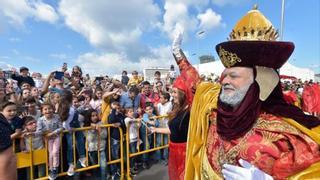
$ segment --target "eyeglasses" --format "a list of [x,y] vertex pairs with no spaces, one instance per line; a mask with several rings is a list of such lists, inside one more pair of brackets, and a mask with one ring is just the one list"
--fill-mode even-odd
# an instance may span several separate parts
[[28,126],[36,124],[36,121],[31,122],[27,123],[27,127]]

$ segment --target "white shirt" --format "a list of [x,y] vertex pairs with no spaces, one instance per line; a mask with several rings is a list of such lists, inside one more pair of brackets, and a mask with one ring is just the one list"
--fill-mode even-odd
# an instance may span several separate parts
[[72,107],[70,107],[68,119],[67,120],[63,122],[63,128],[66,130],[70,130],[71,129],[70,124],[73,119],[75,113],[75,109]]
[[[169,111],[170,112],[172,109],[172,104],[169,100],[168,102],[164,104],[158,103],[157,106],[158,111],[160,116],[165,115],[167,115]],[[161,119],[160,121],[160,125],[159,127],[165,128],[163,127],[168,127],[168,118],[164,118],[166,119]]]
[[129,127],[129,133],[130,143],[138,141],[138,137],[139,133],[140,123],[136,122],[135,123],[133,118],[126,117],[125,119],[125,123],[126,127]]

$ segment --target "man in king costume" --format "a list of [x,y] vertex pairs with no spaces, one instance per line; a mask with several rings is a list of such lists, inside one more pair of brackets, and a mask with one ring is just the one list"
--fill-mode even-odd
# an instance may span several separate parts
[[290,42],[276,41],[277,33],[269,20],[255,7],[246,14],[236,25],[231,33],[228,41],[217,45],[216,49],[225,68],[220,80],[221,85],[204,82],[190,82],[192,87],[196,89],[191,110],[187,148],[185,176],[185,180],[200,179],[302,179],[320,178],[320,154],[319,145],[320,141],[319,128],[320,121],[317,117],[306,115],[299,108],[288,104],[284,101],[277,70],[287,61],[294,49],[294,44]]

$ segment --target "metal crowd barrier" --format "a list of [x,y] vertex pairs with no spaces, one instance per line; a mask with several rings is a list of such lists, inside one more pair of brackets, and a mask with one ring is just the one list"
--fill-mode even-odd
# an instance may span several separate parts
[[[108,150],[107,164],[110,165],[111,164],[120,163],[121,179],[125,179],[124,178],[126,174],[127,179],[131,179],[130,174],[130,158],[140,155],[152,152],[163,149],[168,148],[168,144],[163,144],[163,133],[161,139],[161,145],[156,148],[156,133],[153,134],[154,141],[153,147],[146,150],[140,150],[139,145],[136,153],[130,153],[129,127],[127,127],[127,132],[124,137],[123,131],[120,127],[116,127],[111,124],[106,125],[101,125],[100,128],[107,128],[108,132],[107,139],[108,137],[107,144]],[[15,146],[17,139],[13,139],[13,149],[16,155],[17,159],[17,169],[30,168],[30,179],[33,180],[33,179],[42,180],[48,179],[48,175],[49,167],[48,169],[49,162],[48,153],[48,145],[47,140],[44,141],[45,145],[45,148],[37,150],[32,150],[32,135],[31,137],[29,146],[32,151],[28,152],[16,152],[19,148]],[[119,159],[111,160],[110,128],[118,128],[120,133],[120,150]],[[85,147],[87,167],[76,168],[74,172],[79,172],[86,171],[100,167],[100,141],[98,144],[98,157],[97,164],[92,165],[88,165],[89,160],[88,155],[89,154],[87,145],[87,141],[85,139]],[[65,130],[60,134],[60,165],[59,163],[60,171],[57,176],[59,177],[68,175],[66,171],[64,171],[64,167],[63,154],[67,152],[67,150],[63,148],[62,141],[63,135],[71,131]],[[75,168],[77,163],[76,154],[76,144],[75,132],[81,131],[84,132],[85,138],[88,130],[92,130],[92,127],[86,127],[80,128],[72,129],[73,146],[73,164]],[[46,168],[45,177],[34,178],[34,168],[45,163]],[[123,140],[126,140],[126,150],[125,154],[126,158],[126,173],[124,169],[125,164],[124,159],[124,146]],[[155,116],[154,119],[162,119],[166,118],[166,116]],[[138,137],[138,141],[141,141],[139,135]],[[148,143],[148,137],[146,137],[147,143]],[[99,136],[99,142],[100,140],[100,135],[98,132]],[[146,131],[146,136],[149,134]]]
[[[170,146],[168,144],[164,144],[163,140],[164,138],[164,134],[161,134],[161,145],[157,147],[156,146],[156,133],[153,133],[153,148],[150,148],[149,144],[148,139],[148,128],[146,128],[146,135],[147,147],[149,147],[147,150],[140,150],[140,141],[141,141],[140,137],[140,133],[138,133],[138,139],[137,152],[135,153],[130,153],[130,147],[129,149],[130,143],[129,129],[131,124],[128,125],[126,132],[126,146],[127,151],[126,155],[127,163],[126,162],[127,168],[126,174],[128,180],[131,180],[130,171],[130,158],[144,154],[167,148]],[[168,117],[166,116],[153,116],[152,119],[157,119],[162,120]],[[169,136],[168,138],[168,143],[169,141]]]
[[[15,144],[16,144],[17,138],[13,142],[13,149],[16,153],[17,161],[17,169],[30,168],[30,180],[34,179],[34,167],[42,164],[46,164],[46,175],[43,177],[37,178],[37,180],[41,180],[48,179],[48,166],[49,162],[48,155],[48,150],[47,141],[45,141],[45,149],[33,150],[29,152],[16,152],[17,148]],[[108,137],[107,143],[109,144],[108,148],[109,156],[107,164],[109,165],[111,164],[120,163],[121,179],[124,179],[125,174],[124,169],[124,162],[123,143],[120,143],[120,154],[119,153],[120,158],[118,159],[111,160],[110,132],[110,127],[118,128],[120,132],[120,142],[124,139],[122,130],[120,127],[116,127],[110,124],[106,125],[101,125],[100,128],[107,128],[108,132]],[[60,164],[59,162],[60,172],[58,173],[58,177],[65,176],[68,174],[63,169],[64,160],[63,162],[63,154],[67,152],[67,150],[63,149],[62,142],[63,134],[71,132],[70,131],[64,130],[60,135]],[[86,137],[86,135],[88,130],[92,130],[92,127],[87,127],[81,128],[72,129],[73,147],[73,164],[75,168],[77,163],[76,154],[76,147],[75,142],[76,144],[75,132],[82,131]],[[97,151],[98,153],[98,164],[88,166],[89,159],[88,154],[87,141],[84,146],[86,146],[85,151],[86,157],[87,167],[83,168],[79,168],[75,169],[75,172],[79,172],[86,171],[100,167],[100,155],[99,146]],[[29,146],[32,150],[32,135],[31,137]],[[100,147],[100,142],[99,145]]]

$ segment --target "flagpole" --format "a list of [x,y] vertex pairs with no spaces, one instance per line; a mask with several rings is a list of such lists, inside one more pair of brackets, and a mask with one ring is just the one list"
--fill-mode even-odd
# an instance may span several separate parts
[[284,8],[285,4],[285,0],[282,0],[282,5],[281,16],[281,20],[280,35],[280,40],[282,41],[283,40],[283,36],[284,22],[284,13],[285,9]]

